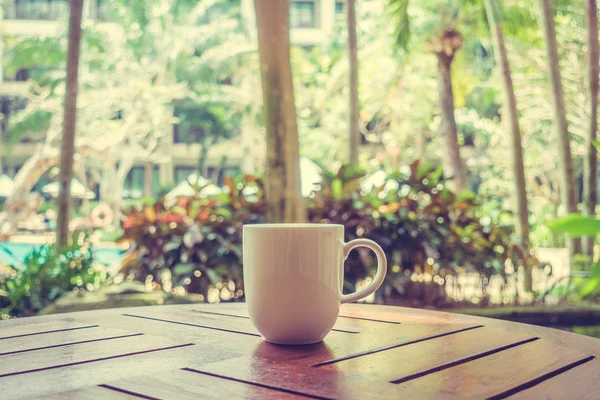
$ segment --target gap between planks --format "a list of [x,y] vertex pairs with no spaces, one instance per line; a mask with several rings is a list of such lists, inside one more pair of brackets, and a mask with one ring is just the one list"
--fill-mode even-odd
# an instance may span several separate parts
[[194,373],[202,374],[218,378],[237,382],[251,385],[268,389],[275,391],[292,394],[304,397],[314,399],[335,400],[332,398],[312,395],[293,390],[265,384],[248,380],[236,378],[214,373],[199,370],[191,368],[182,368],[182,370]]
[[[392,324],[401,324],[401,322],[385,320],[374,319],[370,318],[343,315],[339,315],[339,318],[343,318],[359,320],[374,322]],[[245,318],[246,319],[250,317],[243,315],[226,313],[201,310],[191,310],[191,311],[200,313],[209,314],[215,315],[226,316],[241,318]],[[337,329],[332,329],[335,330]]]
[[377,348],[332,359],[310,365],[310,367],[319,367],[367,355],[376,353],[387,350],[404,346],[429,340],[450,335],[475,329],[482,328],[484,325],[478,325],[469,327],[424,337],[400,343]]
[[258,334],[230,329],[225,328],[221,328],[205,325],[195,324],[186,322],[170,320],[159,318],[143,316],[131,314],[122,314],[122,316],[137,318],[161,322],[177,324],[182,325],[202,328],[232,333],[240,334],[257,337],[261,336]]
[[135,333],[131,334],[128,334],[102,338],[93,339],[78,341],[46,346],[39,347],[35,348],[26,349],[0,353],[0,356],[11,355],[29,352],[68,346],[88,343],[105,341],[109,340],[125,338],[145,335],[142,333]]
[[190,346],[194,346],[194,343],[186,343],[188,344],[177,345],[134,352],[105,357],[94,359],[62,364],[46,367],[7,373],[0,375],[0,378],[5,377],[25,374],[30,373],[50,370],[67,367],[91,363],[137,355],[150,353],[185,347]]
[[143,399],[150,400],[161,400],[161,399],[142,394],[128,390],[122,389],[121,388],[106,384],[101,384],[97,386],[105,389],[129,395]]
[[589,356],[585,358],[554,370],[540,376],[524,383],[493,396],[486,398],[489,400],[499,400],[516,394],[532,387],[581,365],[591,361],[596,358],[593,356]]
[[494,354],[522,345],[538,340],[538,337],[532,338],[520,341],[483,352],[467,357],[444,364],[409,375],[402,378],[390,381],[390,383],[399,384],[421,377],[446,369],[488,356]]
[[[192,310],[190,311],[194,312],[213,315],[231,317],[249,320],[247,319],[251,319],[248,316],[236,314],[232,314],[219,312],[215,312],[200,310]],[[356,334],[360,333],[358,331],[354,331],[335,328],[332,328],[332,332],[333,331],[352,334]]]
[[97,325],[88,325],[90,326],[85,326],[69,328],[60,329],[44,331],[40,332],[36,332],[24,334],[14,335],[12,336],[0,337],[0,340],[11,339],[30,336],[46,334],[50,333],[63,332],[84,329],[94,328],[98,328],[101,326]]

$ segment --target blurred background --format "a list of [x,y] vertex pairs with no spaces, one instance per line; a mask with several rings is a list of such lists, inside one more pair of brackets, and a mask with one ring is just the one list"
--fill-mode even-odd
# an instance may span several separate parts
[[[78,86],[75,129],[67,135],[67,50],[74,41],[73,4],[65,0],[3,0],[0,27],[0,319],[99,308],[197,302],[244,301],[240,231],[246,223],[298,221],[345,224],[347,240],[365,236],[381,244],[390,260],[386,283],[366,302],[452,310],[557,327],[600,337],[600,270],[595,243],[600,223],[596,218],[597,184],[598,23],[595,0],[461,0],[420,2],[405,0],[292,0],[270,7],[262,0],[83,0],[80,39],[73,81]],[[375,267],[372,253],[356,251],[347,260],[344,291],[369,284]]]

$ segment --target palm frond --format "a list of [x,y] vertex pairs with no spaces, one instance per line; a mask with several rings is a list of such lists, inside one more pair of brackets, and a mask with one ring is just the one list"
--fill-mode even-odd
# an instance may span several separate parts
[[408,0],[389,0],[386,11],[394,27],[394,37],[396,46],[403,49],[407,48],[411,38],[410,21],[408,13],[408,9],[410,1]]

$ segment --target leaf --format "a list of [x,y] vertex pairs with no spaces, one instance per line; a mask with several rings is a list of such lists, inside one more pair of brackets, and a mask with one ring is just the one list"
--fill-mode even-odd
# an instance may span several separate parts
[[573,237],[593,236],[600,233],[600,220],[592,217],[589,217],[578,214],[571,214],[552,221],[547,222],[546,225],[550,230],[556,233],[565,233]]
[[473,192],[467,189],[466,189],[462,191],[456,196],[455,201],[456,203],[467,200],[475,200],[476,196]]
[[209,268],[209,269],[206,270],[207,275],[209,278],[212,284],[215,285],[219,282],[221,281],[221,279],[217,272],[214,270]]
[[180,263],[175,266],[173,270],[173,273],[178,276],[185,276],[190,275],[193,271],[195,267],[195,265],[191,263]]
[[594,293],[600,289],[600,261],[597,261],[592,267],[591,276],[590,280],[581,288],[579,295],[584,298]]
[[593,144],[595,148],[600,150],[600,140],[592,140],[592,144]]
[[341,199],[343,195],[343,183],[341,179],[334,179],[332,182],[332,187],[331,189],[333,198],[337,200]]

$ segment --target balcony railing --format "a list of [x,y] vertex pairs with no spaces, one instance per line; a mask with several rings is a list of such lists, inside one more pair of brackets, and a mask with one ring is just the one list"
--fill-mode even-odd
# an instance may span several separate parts
[[19,1],[6,4],[3,6],[5,19],[30,20],[57,20],[65,18],[69,12],[69,4],[65,1],[46,1],[24,2]]

